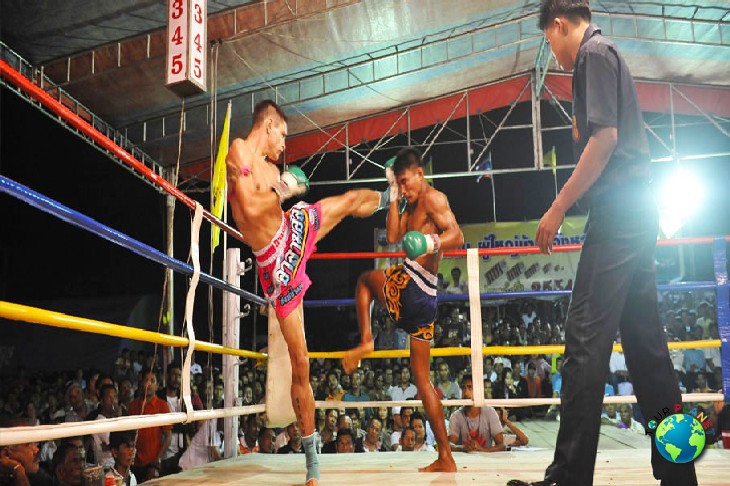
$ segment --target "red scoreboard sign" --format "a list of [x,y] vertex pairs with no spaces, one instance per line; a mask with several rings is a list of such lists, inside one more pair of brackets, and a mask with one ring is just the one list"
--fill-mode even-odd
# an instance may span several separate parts
[[207,87],[207,0],[168,0],[167,33],[166,86],[180,96],[188,96],[206,91]]

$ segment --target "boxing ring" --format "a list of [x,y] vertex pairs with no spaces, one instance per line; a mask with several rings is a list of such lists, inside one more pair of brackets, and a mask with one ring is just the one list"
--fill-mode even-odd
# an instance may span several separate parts
[[[234,400],[238,395],[238,359],[243,357],[266,361],[268,354],[238,349],[239,317],[251,310],[251,304],[266,305],[265,299],[240,288],[240,276],[247,269],[236,249],[227,250],[225,277],[221,279],[200,271],[198,237],[203,217],[230,235],[241,240],[240,233],[215,217],[196,202],[150,170],[42,90],[18,74],[12,81],[21,85],[48,109],[66,118],[80,130],[114,152],[134,170],[189,207],[194,213],[190,242],[193,265],[182,262],[6,177],[0,176],[0,192],[20,200],[38,209],[191,278],[186,304],[184,321],[187,337],[142,330],[9,302],[0,302],[0,318],[137,340],[185,349],[181,395],[187,412],[123,417],[95,421],[0,429],[0,446],[90,434],[220,418],[225,418],[225,460],[149,482],[163,485],[198,484],[302,484],[305,472],[304,457],[254,454],[237,457],[238,416],[274,410],[276,403],[248,406],[234,406]],[[538,450],[517,450],[488,454],[454,453],[458,470],[456,474],[419,474],[416,468],[429,464],[435,457],[435,453],[410,454],[402,453],[343,455],[321,455],[321,485],[422,483],[429,484],[503,484],[512,477],[539,479],[552,458],[548,429]],[[536,247],[506,248],[444,251],[446,257],[467,257],[468,294],[448,298],[469,303],[472,345],[468,348],[432,348],[432,356],[470,356],[474,376],[483,376],[483,356],[562,353],[563,345],[506,347],[502,346],[483,346],[481,300],[531,297],[537,295],[568,295],[571,291],[481,293],[479,288],[480,256],[537,253]],[[661,245],[714,245],[715,280],[675,286],[658,286],[658,290],[715,290],[720,339],[668,344],[671,349],[722,347],[723,393],[683,394],[684,402],[730,401],[730,326],[726,250],[730,236],[718,238],[700,238],[660,241]],[[642,436],[626,450],[599,447],[594,484],[656,484],[651,475],[649,439]],[[190,401],[191,392],[190,369],[193,350],[222,354],[226,407],[216,410],[193,411]],[[192,318],[194,295],[199,280],[224,292],[223,344],[196,341]],[[697,471],[701,485],[727,484],[730,476],[730,450],[706,450]],[[444,405],[506,406],[517,407],[559,403],[559,398],[531,399],[484,399],[483,380],[474,380],[474,400],[443,400]],[[337,402],[315,402],[318,408],[360,408],[386,406],[419,405],[420,401]],[[402,257],[401,253],[334,253],[314,255],[312,259],[338,259]],[[408,357],[409,350],[375,351],[366,357],[370,359]],[[354,305],[351,299],[305,302],[305,307]],[[343,352],[311,352],[310,358],[343,358]],[[636,396],[606,397],[605,403],[634,403]],[[1,75],[13,78],[13,69],[0,60]],[[554,246],[553,251],[579,251],[580,245]],[[241,307],[241,297],[249,303]]]

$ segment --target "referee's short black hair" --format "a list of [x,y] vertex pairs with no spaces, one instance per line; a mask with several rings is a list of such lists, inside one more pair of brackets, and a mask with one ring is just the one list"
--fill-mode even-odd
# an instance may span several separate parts
[[543,32],[551,21],[560,16],[564,16],[574,22],[581,20],[591,21],[591,12],[588,0],[542,0],[539,13],[538,27]]

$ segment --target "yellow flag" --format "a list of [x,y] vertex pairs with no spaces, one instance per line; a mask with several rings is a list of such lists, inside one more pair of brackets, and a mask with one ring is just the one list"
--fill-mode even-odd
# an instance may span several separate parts
[[543,167],[549,166],[553,167],[552,171],[553,175],[556,175],[556,153],[554,145],[548,153],[544,154],[543,163]]
[[[213,179],[211,182],[211,191],[213,198],[212,214],[218,219],[222,219],[225,198],[226,180],[226,159],[228,151],[230,126],[231,106],[230,100],[227,107],[225,119],[213,172]],[[215,250],[219,243],[220,229],[217,225],[213,225],[211,239],[211,251]]]

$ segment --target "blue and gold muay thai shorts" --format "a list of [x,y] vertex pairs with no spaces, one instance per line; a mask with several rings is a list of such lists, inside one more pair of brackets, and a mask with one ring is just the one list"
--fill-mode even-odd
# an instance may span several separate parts
[[393,265],[385,270],[386,278],[384,288],[386,307],[391,318],[395,321],[397,326],[414,338],[430,342],[434,334],[434,323],[437,307],[437,278],[413,260],[406,259],[403,264]]

